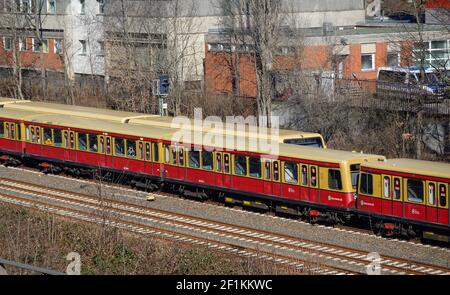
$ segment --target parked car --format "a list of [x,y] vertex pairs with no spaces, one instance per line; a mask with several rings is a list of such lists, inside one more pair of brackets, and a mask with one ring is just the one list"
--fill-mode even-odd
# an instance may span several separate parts
[[422,99],[431,100],[443,100],[446,96],[446,90],[450,85],[434,71],[426,68],[423,78],[419,67],[382,67],[378,69],[377,84],[377,96],[379,97],[397,99],[416,99],[420,96]]

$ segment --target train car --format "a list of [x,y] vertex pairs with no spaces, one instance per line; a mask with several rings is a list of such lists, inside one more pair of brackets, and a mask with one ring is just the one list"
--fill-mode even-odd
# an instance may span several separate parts
[[130,184],[155,190],[163,183],[165,187],[184,195],[199,198],[217,198],[228,203],[293,214],[308,216],[314,220],[323,219],[337,222],[350,218],[355,204],[356,181],[361,164],[368,161],[385,160],[382,156],[282,144],[278,144],[277,152],[265,152],[259,149],[253,138],[235,137],[232,145],[216,142],[209,145],[199,145],[191,138],[174,140],[178,131],[167,128],[124,124],[104,120],[3,108],[0,111],[0,124],[3,128],[0,134],[0,158],[6,163],[27,162],[52,172],[63,171],[74,174],[99,170],[126,177]]
[[382,162],[370,162],[361,164],[361,173],[359,183],[357,208],[371,218],[375,226],[375,230],[386,235],[399,234],[412,237],[421,235],[429,239],[439,239],[448,242],[448,238],[450,223],[449,207],[448,203],[450,178],[450,164],[435,162],[406,159],[392,159]]
[[[69,105],[40,102],[34,102],[27,100],[18,100],[7,98],[0,98],[0,107],[23,110],[49,113],[72,116],[77,116],[94,119],[100,119],[127,124],[179,129],[193,130],[194,120],[189,120],[187,124],[180,125],[174,124],[174,117],[162,117],[157,115],[129,112]],[[241,136],[246,136],[258,139],[274,139],[281,143],[315,147],[326,148],[325,142],[322,136],[317,133],[299,131],[284,129],[280,129],[272,135],[273,129],[255,130],[251,129],[248,125],[242,129],[236,124],[232,124],[230,128],[234,135]],[[204,124],[203,131],[218,134],[225,134],[225,126],[222,128],[216,128],[208,124]]]

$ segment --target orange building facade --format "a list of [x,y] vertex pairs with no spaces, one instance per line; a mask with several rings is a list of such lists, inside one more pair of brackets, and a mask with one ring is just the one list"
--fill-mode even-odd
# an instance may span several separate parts
[[45,68],[46,70],[59,71],[64,71],[64,57],[63,53],[64,47],[62,39],[52,38],[45,39],[43,44],[40,47],[36,39],[30,37],[22,38],[15,40],[15,45],[12,37],[6,34],[0,37],[0,67],[10,68],[14,65],[13,51],[14,44],[19,53],[19,57],[20,67],[23,69],[38,69]]
[[[392,66],[410,66],[414,64],[413,57],[413,42],[405,39],[399,40],[398,33],[378,33],[376,28],[374,33],[367,34],[367,28],[363,34],[356,34],[352,31],[349,35],[342,34],[337,37],[333,36],[335,41],[340,42],[331,45],[328,38],[314,36],[306,37],[300,49],[291,45],[286,46],[281,43],[279,52],[274,57],[273,70],[287,72],[299,69],[307,73],[326,73],[336,79],[365,80],[376,81],[379,67]],[[211,33],[206,39],[205,57],[204,64],[205,90],[210,93],[233,94],[233,86],[233,71],[236,67],[236,61],[239,54],[239,71],[240,79],[239,90],[240,96],[252,98],[256,97],[256,81],[255,64],[251,51],[235,50],[243,46],[220,43],[221,37]],[[442,35],[442,32],[426,32],[426,39],[428,43]],[[378,28],[378,31],[387,30]],[[387,40],[396,40],[394,43]],[[323,42],[325,39],[328,43]]]

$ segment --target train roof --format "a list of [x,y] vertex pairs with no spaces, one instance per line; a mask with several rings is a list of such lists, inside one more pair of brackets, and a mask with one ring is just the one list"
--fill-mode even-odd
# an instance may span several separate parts
[[384,161],[378,162],[368,162],[363,164],[362,166],[374,169],[386,170],[391,171],[408,173],[422,175],[432,176],[437,177],[450,178],[450,164],[441,162],[426,161],[420,160],[408,159],[402,158],[397,159],[389,159]]
[[[98,131],[105,133],[127,135],[142,138],[153,138],[161,140],[171,141],[182,133],[178,130],[161,127],[123,124],[106,120],[54,114],[21,110],[17,109],[0,108],[0,118],[7,118],[45,124]],[[258,140],[243,137],[235,136],[233,142],[232,148],[242,151],[286,157],[334,163],[340,163],[345,161],[354,162],[384,159],[384,156],[375,155],[344,151],[323,149],[285,144],[275,142],[279,151],[272,151],[268,153],[259,147]],[[220,149],[229,149],[224,135],[221,143],[217,140],[211,144],[206,145]],[[182,143],[189,144],[197,144],[194,140],[193,132],[184,132],[185,137],[182,138]],[[202,134],[203,140],[212,135],[205,132]],[[216,139],[221,139],[217,135]]]
[[[125,124],[143,125],[192,130],[193,126],[194,120],[186,118],[176,121],[183,124],[173,124],[175,117],[162,117],[158,115],[133,112],[129,112],[106,109],[80,106],[68,105],[43,102],[38,102],[27,100],[19,100],[8,98],[4,98],[0,97],[0,105],[5,108],[26,110],[31,111],[83,117],[95,119],[100,119],[118,122]],[[278,129],[278,134],[272,134],[273,129],[261,130],[253,128],[247,125],[244,126],[244,130],[238,129],[238,125],[234,124],[230,129],[235,130],[235,134],[239,136],[246,136],[262,138],[273,138],[275,135],[282,139],[291,138],[299,138],[321,136],[317,133],[283,129]],[[207,128],[204,123],[203,131],[213,130],[214,133],[224,133],[223,128],[219,128],[211,125]]]

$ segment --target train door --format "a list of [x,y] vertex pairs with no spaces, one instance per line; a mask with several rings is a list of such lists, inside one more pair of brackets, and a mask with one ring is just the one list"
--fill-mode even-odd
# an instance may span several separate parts
[[152,166],[153,170],[153,175],[160,176],[162,176],[163,166],[162,161],[162,157],[163,157],[160,151],[160,144],[156,142],[152,142],[154,143],[151,143],[152,149],[152,158],[153,162]]
[[272,162],[273,175],[272,190],[272,194],[276,196],[281,196],[281,188],[280,165],[280,161],[278,160],[276,160]]
[[438,189],[439,193],[437,203],[438,201],[438,223],[448,225],[450,225],[449,203],[449,185],[445,183],[438,183],[439,187]]
[[309,178],[310,180],[309,173],[309,165],[305,164],[300,164],[300,200],[305,201],[309,201],[310,197]]
[[70,161],[70,146],[69,133],[71,133],[67,130],[63,130],[63,138],[64,156],[64,160],[66,161]]
[[388,215],[393,215],[393,208],[392,191],[393,193],[392,186],[392,177],[388,175],[382,175],[382,180],[383,184],[382,191],[382,203],[381,205],[382,209],[382,213]]
[[264,194],[268,195],[272,195],[273,193],[273,178],[272,167],[273,169],[272,161],[269,159],[264,159],[262,160],[264,169],[263,170],[263,190]]
[[214,175],[215,180],[214,181],[215,185],[219,187],[223,187],[224,178],[223,173],[223,153],[221,152],[216,151],[215,153],[214,151],[215,156]]
[[99,146],[98,151],[98,158],[97,162],[100,167],[105,167],[105,154],[106,150],[105,139],[104,135],[98,135],[98,142]]
[[393,199],[392,208],[393,212],[392,212],[394,216],[403,217],[404,215],[404,205],[403,201],[402,182],[402,178],[400,177],[393,177]]
[[315,203],[319,203],[319,181],[318,166],[314,165],[310,165],[309,167],[310,175],[310,182],[309,197],[309,201]]
[[223,187],[226,188],[230,188],[231,186],[231,158],[230,153],[222,153],[223,157]]
[[105,148],[105,167],[109,167],[112,168],[114,163],[113,162],[113,149],[112,144],[113,146],[112,137],[110,136],[104,136]]
[[182,146],[178,146],[177,149],[177,162],[178,166],[177,171],[177,178],[181,180],[184,180],[186,177],[186,161],[185,157],[186,153],[185,152],[185,148]]
[[437,207],[438,199],[437,201],[438,190],[437,183],[435,182],[430,181],[426,181],[426,191],[425,195],[426,199],[426,218],[428,222],[431,222],[436,223],[438,220],[438,205]]

